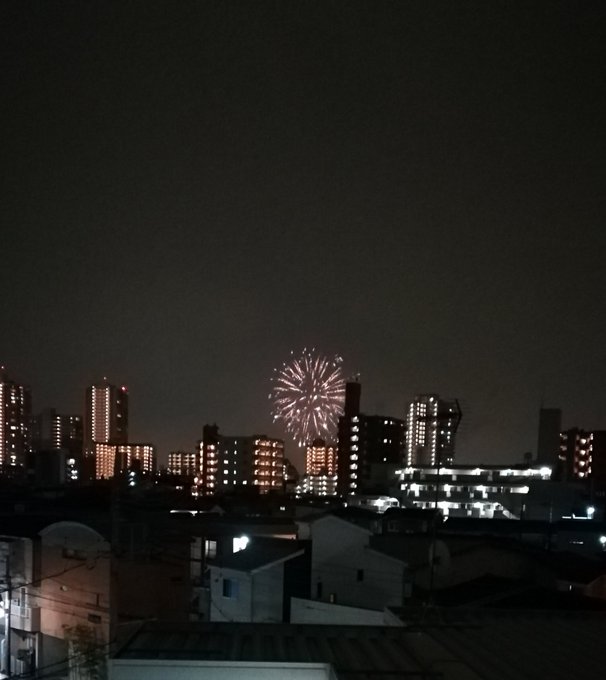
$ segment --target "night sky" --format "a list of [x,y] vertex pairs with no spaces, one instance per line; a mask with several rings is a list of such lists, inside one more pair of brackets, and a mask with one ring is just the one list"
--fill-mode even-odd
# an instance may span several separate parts
[[[106,2],[19,2],[0,4],[3,133],[1,314],[0,357],[13,378],[31,385],[36,411],[52,405],[62,412],[81,412],[85,385],[104,376],[130,390],[131,440],[155,442],[163,460],[170,449],[192,449],[206,422],[217,422],[224,434],[281,433],[271,422],[267,398],[273,368],[305,345],[343,356],[348,373],[361,373],[363,411],[403,417],[407,401],[419,391],[460,398],[464,413],[456,455],[461,462],[520,462],[525,451],[535,451],[539,403],[563,407],[564,425],[606,429],[605,248],[606,4],[600,1],[444,1]],[[286,454],[301,461],[291,444]]]

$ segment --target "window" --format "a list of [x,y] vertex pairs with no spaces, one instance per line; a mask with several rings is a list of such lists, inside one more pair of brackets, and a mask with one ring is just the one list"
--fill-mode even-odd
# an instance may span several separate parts
[[224,578],[222,586],[222,593],[224,598],[234,599],[238,597],[239,585],[237,580]]
[[358,582],[362,582],[364,579],[364,570],[362,569],[358,569],[357,572],[356,579]]
[[216,557],[217,549],[217,541],[213,540],[208,540],[208,538],[205,542],[205,557],[212,559]]

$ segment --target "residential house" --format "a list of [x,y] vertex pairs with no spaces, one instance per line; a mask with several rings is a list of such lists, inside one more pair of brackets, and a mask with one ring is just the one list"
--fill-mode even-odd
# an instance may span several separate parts
[[297,595],[304,597],[309,597],[309,544],[305,542],[279,539],[252,539],[241,545],[241,549],[229,555],[224,555],[209,565],[210,597],[210,621],[281,623],[289,620],[290,598]]

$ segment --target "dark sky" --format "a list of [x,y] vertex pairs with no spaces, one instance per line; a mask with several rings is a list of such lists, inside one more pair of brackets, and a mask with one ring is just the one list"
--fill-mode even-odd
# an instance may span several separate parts
[[465,410],[458,449],[459,461],[510,462],[535,449],[539,403],[563,407],[565,426],[606,427],[605,244],[606,6],[603,1],[434,1],[116,2],[20,2],[1,3],[3,145],[1,317],[0,358],[15,378],[31,385],[37,410],[51,405],[64,412],[81,410],[85,385],[105,375],[131,389],[131,439],[156,442],[162,455],[179,447],[192,449],[204,423],[216,421],[226,434],[279,433],[271,424],[267,396],[272,368],[306,345],[343,355],[348,371],[361,373],[364,411],[400,416],[414,393],[431,391],[460,399]]

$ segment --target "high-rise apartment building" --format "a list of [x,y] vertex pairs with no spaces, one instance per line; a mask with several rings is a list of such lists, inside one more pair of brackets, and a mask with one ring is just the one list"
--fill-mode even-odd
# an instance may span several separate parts
[[29,388],[10,380],[4,367],[0,367],[0,466],[6,472],[13,468],[22,468],[25,464],[25,459],[31,447],[31,396]]
[[110,444],[96,442],[95,447],[95,479],[109,479],[115,476],[123,476],[130,472],[140,473],[145,476],[153,474],[156,468],[156,456],[155,447],[150,444],[133,443],[123,444]]
[[606,490],[606,431],[587,431],[577,428],[572,428],[560,433],[560,450],[557,476],[564,481],[582,480],[591,481],[595,489],[602,491]]
[[95,465],[95,479],[110,479],[114,477],[116,472],[116,451],[117,445],[97,442],[95,445],[93,458]]
[[337,466],[337,448],[336,444],[326,443],[323,439],[319,438],[313,441],[306,449],[306,458],[305,475],[327,475],[331,476],[336,474]]
[[55,448],[55,422],[57,414],[55,408],[48,408],[32,417],[31,435],[32,449],[37,450],[49,450]]
[[372,491],[376,485],[373,473],[383,466],[402,464],[405,444],[405,421],[388,416],[376,415],[367,415],[360,412],[361,385],[357,382],[349,382],[346,386],[346,393],[344,415],[339,418],[337,467],[338,473],[338,491],[342,494],[352,494]]
[[541,408],[539,415],[539,424],[537,450],[537,463],[543,465],[549,465],[554,467],[557,465],[560,449],[560,439],[562,415],[561,410],[556,408]]
[[308,475],[304,475],[295,488],[295,493],[297,497],[306,496],[333,496],[337,494],[337,475],[317,474],[312,474]]
[[118,387],[109,383],[105,380],[101,383],[87,387],[86,394],[84,432],[84,439],[85,447],[92,449],[95,442],[104,443],[126,443],[128,439],[128,391],[126,386]]
[[322,438],[318,438],[306,447],[305,474],[295,489],[296,496],[309,495],[320,496],[337,495],[337,463],[338,449],[337,445],[325,442]]
[[54,408],[49,408],[34,416],[32,422],[32,448],[40,450],[65,449],[72,456],[81,454],[83,445],[83,416],[58,414]]
[[71,454],[81,453],[83,444],[83,419],[81,415],[65,414],[58,414],[55,419],[53,431],[54,443],[54,448],[61,448],[66,450]]
[[168,471],[170,474],[193,477],[199,473],[199,454],[185,451],[173,451],[168,454]]
[[238,437],[220,435],[217,425],[205,425],[203,431],[203,439],[198,442],[198,447],[200,466],[198,488],[201,495],[211,495],[244,487],[252,487],[258,489],[259,493],[266,493],[270,491],[282,491],[284,476],[283,464],[284,458],[284,442],[279,439],[270,438],[265,435],[258,435]]
[[58,414],[55,409],[49,408],[34,416],[32,423],[32,449],[37,452],[57,452],[61,450],[65,455],[61,458],[54,457],[58,460],[66,460],[65,480],[72,482],[79,481],[82,470],[83,442],[83,416]]
[[460,406],[456,400],[448,401],[440,399],[437,394],[424,394],[418,396],[409,404],[406,419],[406,466],[427,465],[451,465],[455,455],[455,440],[456,432],[461,416]]
[[90,386],[86,390],[84,423],[83,430],[84,476],[88,478],[96,477],[96,467],[94,463],[95,447],[96,443],[109,444],[128,444],[128,391],[125,386],[117,387],[104,379],[103,382]]

